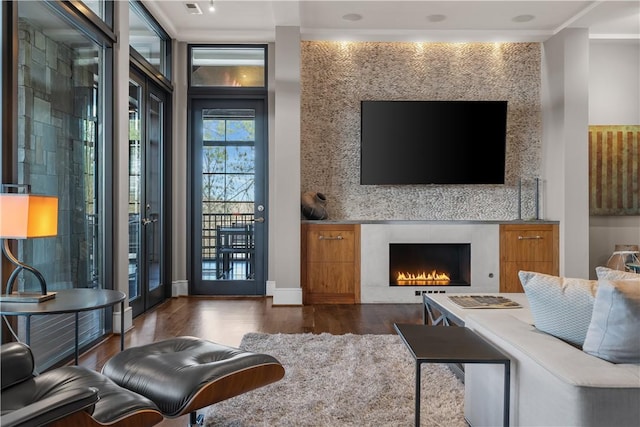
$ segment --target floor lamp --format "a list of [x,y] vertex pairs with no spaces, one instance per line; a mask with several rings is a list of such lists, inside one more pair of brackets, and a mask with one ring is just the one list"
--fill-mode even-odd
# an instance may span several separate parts
[[[5,293],[0,296],[0,302],[42,302],[55,297],[55,292],[47,292],[46,282],[43,275],[36,269],[18,260],[10,250],[9,239],[25,239],[57,236],[58,198],[53,196],[36,195],[30,193],[30,185],[10,185],[4,184],[0,196],[0,239],[2,239],[2,251],[7,259],[16,266],[8,278]],[[31,272],[40,282],[41,292],[21,292],[13,290],[14,283],[22,269]],[[8,192],[14,188],[16,192]]]

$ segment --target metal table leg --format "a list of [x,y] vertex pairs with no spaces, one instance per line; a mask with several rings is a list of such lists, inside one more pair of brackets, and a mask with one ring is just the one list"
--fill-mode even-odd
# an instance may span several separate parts
[[423,324],[428,325],[426,324],[431,324],[432,326],[436,326],[442,323],[445,326],[450,326],[448,319],[445,314],[441,314],[438,318],[435,318],[431,306],[427,303],[425,298],[423,301]]
[[75,365],[78,365],[79,357],[79,312],[75,312],[75,345],[74,349]]
[[125,321],[124,323],[124,318],[125,314],[124,311],[125,307],[124,300],[120,302],[121,306],[120,327],[121,334],[120,335],[120,343],[121,351],[124,350],[124,346],[125,338],[124,333],[125,335],[124,327]]
[[31,319],[31,315],[26,315],[26,328],[25,339],[25,343],[30,346],[30,339]]
[[504,404],[503,422],[504,427],[508,427],[510,422],[509,417],[510,419],[510,361],[506,361],[504,365],[504,399],[503,406]]
[[415,401],[415,427],[420,427],[420,402],[421,380],[421,363],[416,360],[416,389],[415,396],[416,394]]

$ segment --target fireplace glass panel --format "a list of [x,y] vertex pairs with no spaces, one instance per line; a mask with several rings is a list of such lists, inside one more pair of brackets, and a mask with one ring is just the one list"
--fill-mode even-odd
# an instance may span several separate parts
[[470,244],[389,244],[389,282],[391,286],[470,286],[470,263],[471,255]]

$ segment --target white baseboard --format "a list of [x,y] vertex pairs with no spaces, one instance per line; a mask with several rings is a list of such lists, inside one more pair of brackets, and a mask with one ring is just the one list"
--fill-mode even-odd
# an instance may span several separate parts
[[186,280],[177,280],[172,282],[172,294],[171,292],[172,297],[186,296],[189,295],[188,288],[188,281]]
[[[129,330],[133,327],[132,315],[132,311],[131,307],[126,307],[124,313],[124,326],[125,332]],[[121,311],[114,311],[112,316],[113,320],[113,334],[120,334],[121,320],[120,322]]]
[[273,296],[275,291],[276,286],[276,282],[274,281],[266,281],[266,296]]
[[275,287],[275,282],[274,281],[273,298],[272,305],[302,305],[302,288],[279,288]]

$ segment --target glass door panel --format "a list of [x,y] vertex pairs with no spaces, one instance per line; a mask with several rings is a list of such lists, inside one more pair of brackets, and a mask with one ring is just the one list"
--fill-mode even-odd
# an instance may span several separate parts
[[264,184],[264,127],[262,115],[262,101],[196,101],[193,113],[195,144],[194,163],[200,166],[194,176],[197,204],[194,208],[194,224],[198,224],[199,237],[194,237],[195,271],[194,289],[197,294],[214,294],[261,295],[265,293],[263,236],[265,231]]
[[142,103],[142,87],[136,82],[130,79],[129,86],[129,192],[128,215],[129,242],[128,259],[128,278],[129,298],[130,302],[136,301],[142,293],[139,279],[140,265],[140,237],[141,215],[141,181],[142,159],[141,155],[142,121],[140,107]]
[[161,230],[162,219],[161,214],[162,195],[161,190],[161,166],[160,162],[163,137],[164,102],[155,94],[150,92],[148,106],[148,140],[146,146],[146,160],[145,189],[146,195],[145,216],[142,220],[142,225],[144,229],[146,264],[146,285],[149,292],[157,290],[161,285],[161,279],[160,275],[162,239]]
[[162,211],[163,203],[162,184],[163,180],[162,157],[165,135],[166,94],[137,73],[132,72],[129,89],[129,251],[129,301],[134,317],[142,313],[160,302],[164,299],[164,292],[162,268],[163,262],[163,218]]

